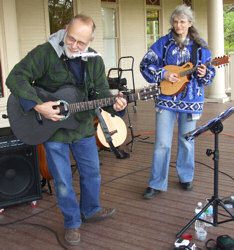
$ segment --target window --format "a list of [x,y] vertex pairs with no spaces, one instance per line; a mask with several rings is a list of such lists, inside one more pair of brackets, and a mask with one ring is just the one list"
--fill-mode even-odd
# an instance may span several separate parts
[[67,25],[74,15],[73,8],[73,0],[48,0],[49,15],[50,27],[50,32],[51,34],[63,28]]
[[146,5],[160,6],[160,0],[146,0]]
[[147,50],[157,39],[158,41],[159,35],[159,10],[157,9],[146,9],[147,27]]
[[104,53],[104,59],[106,67],[109,68],[116,67],[117,65],[117,60],[118,42],[117,31],[117,27],[116,22],[117,24],[116,16],[117,16],[116,12],[116,8],[103,7],[102,10],[102,17],[103,33]]

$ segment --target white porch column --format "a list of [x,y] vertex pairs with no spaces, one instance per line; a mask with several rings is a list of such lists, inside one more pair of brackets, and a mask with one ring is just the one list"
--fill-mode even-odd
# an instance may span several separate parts
[[231,52],[229,55],[230,59],[229,68],[230,69],[229,72],[230,76],[229,74],[230,79],[229,77],[230,80],[231,86],[231,100],[234,100],[234,71],[231,69],[234,69],[234,52]]
[[[223,0],[207,0],[207,8],[208,30],[208,44],[212,54],[213,58],[215,57],[224,56],[224,35],[223,12]],[[207,100],[212,102],[225,102],[229,100],[229,99],[225,93],[225,74],[224,67],[216,67],[216,75],[211,85],[207,89]]]

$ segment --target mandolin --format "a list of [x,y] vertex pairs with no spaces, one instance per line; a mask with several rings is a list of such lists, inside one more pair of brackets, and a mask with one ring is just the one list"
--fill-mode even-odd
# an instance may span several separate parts
[[[122,118],[118,116],[114,116],[114,117],[109,113],[101,109],[101,114],[106,124],[114,146],[117,147],[123,144],[125,141],[127,137],[127,128]],[[106,139],[100,124],[97,119],[97,128],[96,137],[97,145],[101,148],[110,148],[110,146]]]
[[[189,82],[189,75],[194,72],[197,71],[198,67],[193,67],[193,65],[190,61],[182,66],[170,65],[168,65],[162,68],[164,69],[171,72],[176,73],[178,74],[180,81],[173,83],[169,81],[165,80],[163,80],[160,84],[161,94],[170,96],[171,95],[176,95],[180,93],[185,87]],[[229,58],[228,56],[224,56],[222,57],[216,58],[212,60],[212,61],[205,64],[207,66],[211,65],[216,66],[218,66],[229,63]]]

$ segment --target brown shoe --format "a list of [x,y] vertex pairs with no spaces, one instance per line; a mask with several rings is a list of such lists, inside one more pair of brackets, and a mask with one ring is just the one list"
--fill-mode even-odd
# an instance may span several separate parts
[[67,244],[72,246],[79,245],[81,240],[80,236],[80,232],[79,228],[75,228],[73,229],[66,229],[65,236],[65,240]]
[[102,208],[99,212],[91,216],[85,218],[85,217],[82,218],[83,222],[87,223],[97,221],[105,220],[112,217],[116,214],[116,209],[110,208]]

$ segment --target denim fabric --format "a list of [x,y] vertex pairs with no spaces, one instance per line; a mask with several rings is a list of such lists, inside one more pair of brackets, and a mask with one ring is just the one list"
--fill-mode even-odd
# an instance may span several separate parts
[[[58,204],[64,216],[64,226],[69,229],[80,227],[81,223],[81,216],[88,217],[98,212],[101,208],[99,201],[99,195],[101,180],[101,176],[99,172],[99,159],[95,137],[84,138],[75,143],[69,144],[54,142],[45,142],[44,145],[46,152],[47,161],[48,165],[48,169],[54,181],[54,185]],[[75,191],[72,186],[73,176],[72,178],[71,164],[69,154],[69,147],[78,167],[80,183],[80,204],[78,203]]]
[[178,131],[177,154],[177,159],[176,166],[178,177],[181,182],[190,182],[193,180],[194,172],[194,141],[187,141],[183,135],[195,129],[196,127],[196,120],[188,121],[187,117],[187,113],[178,112],[166,110],[161,111],[163,112],[156,112],[156,122],[155,145],[153,155],[151,170],[149,181],[149,187],[159,190],[166,191],[168,184],[168,174],[171,154],[171,150],[173,135],[174,124],[176,119],[178,120]]

